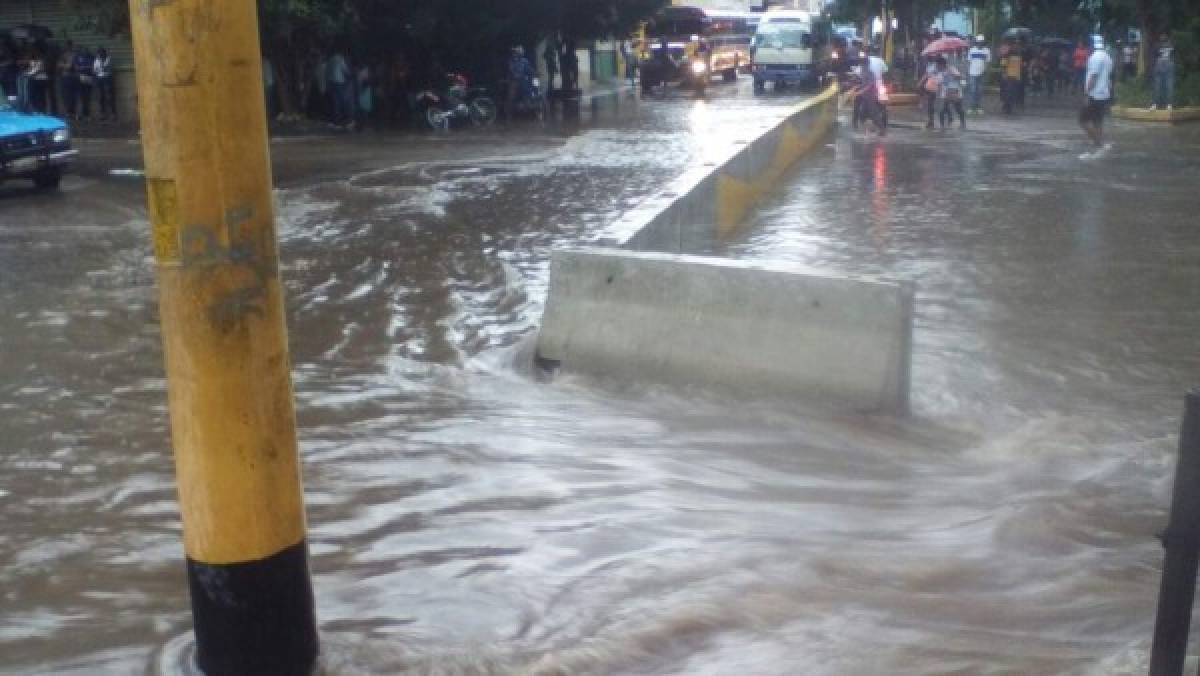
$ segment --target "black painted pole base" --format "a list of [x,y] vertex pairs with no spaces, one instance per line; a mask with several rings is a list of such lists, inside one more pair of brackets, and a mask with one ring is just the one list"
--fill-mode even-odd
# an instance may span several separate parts
[[1200,557],[1200,389],[1187,393],[1168,527],[1163,536],[1163,543],[1166,549],[1162,574],[1149,672],[1150,676],[1178,676],[1184,670]]
[[318,653],[318,642],[313,597],[308,568],[306,541],[302,542],[265,559],[246,563],[212,565],[188,559],[187,566],[193,611],[197,665],[208,676],[306,676],[313,671]]

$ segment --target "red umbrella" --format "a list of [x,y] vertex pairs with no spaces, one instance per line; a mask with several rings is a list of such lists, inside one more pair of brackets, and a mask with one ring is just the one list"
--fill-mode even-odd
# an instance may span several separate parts
[[944,37],[931,42],[922,52],[922,56],[951,52],[969,48],[969,43],[965,40],[955,37]]

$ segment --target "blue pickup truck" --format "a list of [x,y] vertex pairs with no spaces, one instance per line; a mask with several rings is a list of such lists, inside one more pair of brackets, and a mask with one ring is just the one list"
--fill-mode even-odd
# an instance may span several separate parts
[[30,179],[39,189],[57,189],[68,165],[73,162],[79,151],[71,148],[71,136],[68,126],[63,120],[46,115],[22,113],[14,109],[5,98],[0,97],[0,182],[13,179]]

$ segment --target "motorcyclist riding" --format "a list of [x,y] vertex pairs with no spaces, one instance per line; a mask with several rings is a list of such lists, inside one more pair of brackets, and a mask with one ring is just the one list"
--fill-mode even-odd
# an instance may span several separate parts
[[710,74],[710,51],[706,42],[698,35],[692,35],[684,51],[684,60],[676,66],[683,69],[681,78],[702,93],[705,88]]
[[884,77],[887,71],[887,65],[879,55],[878,46],[872,45],[868,48],[866,57],[859,67],[859,74],[862,84],[855,111],[855,120],[872,120],[881,135],[886,135],[886,118],[880,102],[881,98],[881,91],[884,86]]
[[660,37],[649,50],[649,59],[641,67],[641,88],[644,93],[648,93],[656,86],[666,81],[670,74],[674,72],[676,66],[671,58],[669,45],[665,37]]

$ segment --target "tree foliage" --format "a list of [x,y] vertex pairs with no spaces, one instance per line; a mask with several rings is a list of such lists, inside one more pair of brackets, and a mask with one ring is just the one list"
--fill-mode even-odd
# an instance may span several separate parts
[[[410,65],[415,79],[427,78],[433,65],[465,71],[486,79],[498,72],[509,47],[521,44],[531,49],[547,36],[555,34],[578,40],[627,35],[638,23],[669,2],[665,0],[257,0],[264,53],[271,61],[281,84],[285,108],[304,98],[304,89],[321,55],[340,48],[356,59],[386,63],[401,58]],[[128,30],[128,0],[68,0],[79,14],[108,17],[115,30]]]
[[626,35],[641,21],[666,4],[668,0],[437,0],[260,0],[260,20],[265,53],[271,58],[285,90],[301,88],[313,62],[334,48],[346,50],[355,59],[378,62],[405,60],[415,80],[431,78],[433,70],[456,69],[486,80],[498,76],[509,47],[520,45],[532,51],[542,39],[554,34],[577,40]]
[[[890,9],[894,10],[901,26],[916,33],[922,32],[936,16],[949,9],[970,8],[980,11],[984,32],[994,39],[995,28],[1002,31],[1011,26],[1021,26],[1033,29],[1037,34],[1078,37],[1097,31],[1115,38],[1123,38],[1125,29],[1136,26],[1151,43],[1164,31],[1180,32],[1179,40],[1188,40],[1193,22],[1200,20],[1200,4],[1194,0],[1036,0],[886,0]],[[835,0],[834,13],[839,19],[860,24],[871,16],[878,16],[884,0]]]
[[99,32],[111,35],[118,35],[128,32],[129,20],[129,5],[127,0],[67,0],[67,8],[78,17],[86,19],[88,23]]

